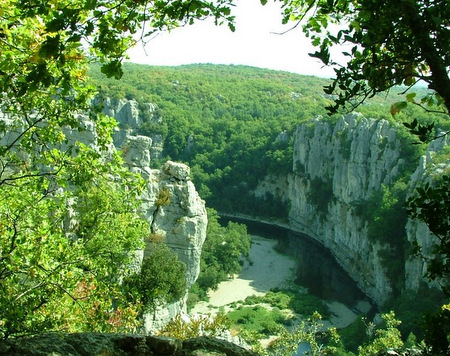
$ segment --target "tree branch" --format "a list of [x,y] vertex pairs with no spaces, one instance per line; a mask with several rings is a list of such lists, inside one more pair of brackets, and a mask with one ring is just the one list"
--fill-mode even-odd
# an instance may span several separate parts
[[432,40],[429,35],[430,31],[425,23],[423,18],[420,14],[418,9],[414,2],[402,0],[402,12],[406,18],[413,34],[429,67],[432,74],[433,80],[428,87],[434,90],[443,98],[447,111],[447,115],[450,111],[450,80],[445,63],[443,59],[438,52]]

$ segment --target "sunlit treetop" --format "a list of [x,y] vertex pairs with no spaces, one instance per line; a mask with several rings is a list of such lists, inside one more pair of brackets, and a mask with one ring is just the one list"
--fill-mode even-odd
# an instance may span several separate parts
[[[337,98],[334,105],[329,108],[332,113],[341,108],[354,109],[367,98],[398,85],[405,85],[406,101],[392,108],[393,113],[404,106],[407,101],[448,114],[450,106],[450,80],[449,76],[450,60],[450,3],[446,0],[364,0],[360,1],[348,0],[283,0],[284,22],[297,21],[318,49],[312,56],[319,58],[324,64],[335,66],[336,80],[324,90],[330,94],[336,94]],[[408,90],[419,82],[424,83],[437,94],[418,100],[413,93]],[[344,54],[349,61],[343,64],[336,63],[330,55],[330,48],[337,45],[345,45]]]

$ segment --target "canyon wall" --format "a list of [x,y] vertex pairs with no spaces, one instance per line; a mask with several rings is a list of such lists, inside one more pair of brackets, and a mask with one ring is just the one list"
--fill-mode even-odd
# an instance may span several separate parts
[[[385,121],[370,120],[354,115],[340,118],[335,126],[319,119],[307,125],[300,125],[295,132],[294,151],[294,172],[289,178],[289,192],[291,207],[289,215],[290,225],[294,230],[306,233],[331,250],[338,262],[358,284],[361,289],[378,303],[382,303],[391,293],[391,286],[377,252],[383,247],[378,243],[372,243],[368,240],[366,223],[355,212],[353,203],[367,200],[373,193],[381,188],[381,184],[389,184],[394,180],[403,162],[400,157],[400,149],[394,129]],[[326,201],[319,204],[312,198],[318,196]],[[312,190],[322,190],[316,193]],[[322,194],[329,195],[322,198]]]
[[[277,192],[278,198],[288,202],[290,206],[289,215],[289,227],[293,230],[309,235],[331,251],[339,263],[357,283],[361,290],[377,304],[382,305],[393,293],[398,286],[393,283],[386,259],[386,253],[391,247],[378,239],[369,238],[369,222],[364,213],[372,196],[379,193],[383,186],[390,186],[405,173],[407,163],[404,157],[405,142],[398,135],[397,128],[385,120],[368,119],[354,113],[342,117],[336,122],[331,122],[319,117],[307,123],[297,126],[294,136],[293,172],[287,176],[275,177],[268,177],[260,183],[255,195],[264,196],[265,192]],[[403,264],[401,282],[403,288],[417,290],[426,267],[421,260],[409,255],[404,261],[397,262]],[[408,221],[405,227],[407,242],[416,241],[430,247],[435,241],[424,224]],[[421,164],[408,183],[410,191],[417,182],[421,181],[431,162],[432,152],[442,146],[442,142],[431,146],[426,156],[421,159]]]
[[[254,193],[261,198],[268,192],[289,203],[289,226],[292,230],[307,234],[330,250],[338,262],[376,304],[381,305],[400,288],[418,290],[427,266],[421,260],[407,254],[394,263],[401,264],[401,277],[394,281],[388,266],[389,252],[393,248],[387,243],[369,236],[369,223],[366,210],[373,195],[379,194],[385,186],[390,187],[412,167],[407,159],[408,151],[397,127],[385,120],[368,119],[357,113],[352,113],[332,122],[320,117],[298,126],[294,134],[293,171],[287,175],[265,177]],[[162,119],[156,114],[156,106],[149,104],[139,104],[134,101],[107,99],[103,111],[117,120],[120,128],[115,134],[114,144],[124,152],[126,160],[132,170],[138,172],[149,182],[147,191],[143,198],[143,213],[152,225],[152,232],[162,234],[168,244],[188,266],[188,286],[196,280],[201,246],[205,237],[206,217],[204,206],[189,179],[189,168],[169,162],[163,170],[150,169],[151,158],[160,158],[163,150],[161,135],[142,136],[138,130],[144,121],[160,124]],[[415,240],[425,247],[424,252],[430,251],[435,240],[424,224],[413,221],[407,221],[404,228],[406,236],[405,248],[409,248]],[[409,191],[429,173],[432,162],[433,151],[441,149],[444,144],[442,140],[431,144],[426,155],[422,157],[416,171],[408,182]],[[183,309],[183,301],[167,307],[146,318],[148,330],[153,328]],[[162,188],[170,191],[171,201],[170,206],[157,206],[155,202]]]
[[[294,134],[293,171],[287,175],[267,177],[261,181],[254,195],[262,197],[268,192],[289,203],[288,225],[292,230],[307,234],[330,250],[338,262],[357,283],[361,290],[380,306],[394,294],[400,280],[401,288],[417,290],[422,282],[426,266],[422,260],[408,254],[399,257],[402,276],[393,282],[385,252],[392,248],[383,241],[369,237],[369,222],[364,213],[372,196],[380,193],[384,186],[392,186],[411,166],[406,158],[409,148],[399,133],[399,128],[384,120],[369,119],[353,112],[333,122],[320,117],[298,126]],[[198,276],[201,248],[205,238],[207,221],[204,203],[198,195],[189,177],[189,167],[168,161],[160,170],[150,169],[152,158],[160,158],[163,148],[161,135],[144,136],[139,134],[139,129],[144,120],[161,124],[161,118],[155,114],[156,106],[150,104],[140,105],[136,101],[118,100],[106,100],[104,112],[117,120],[120,128],[115,135],[113,144],[124,152],[124,157],[131,170],[141,174],[147,182],[147,189],[142,198],[142,212],[151,225],[152,232],[163,236],[167,244],[187,266],[187,285],[192,285]],[[445,144],[445,140],[441,139],[431,144],[412,175],[408,173],[408,190],[410,194],[417,184],[438,171],[447,168],[448,163],[435,167],[432,160],[435,151],[439,151]],[[407,221],[404,228],[408,249],[414,241],[423,246],[425,253],[430,253],[435,240],[425,225],[415,221]],[[185,298],[177,303],[159,308],[154,314],[145,316],[146,331],[153,331],[185,308]],[[163,190],[170,195],[170,205],[157,205],[157,199]]]

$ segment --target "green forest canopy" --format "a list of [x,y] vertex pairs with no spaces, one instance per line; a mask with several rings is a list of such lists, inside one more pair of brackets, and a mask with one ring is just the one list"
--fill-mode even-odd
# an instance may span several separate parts
[[[292,172],[292,145],[293,133],[297,125],[320,115],[334,123],[340,115],[328,116],[325,107],[331,103],[332,95],[324,94],[323,87],[329,84],[330,80],[284,72],[262,69],[245,66],[232,66],[203,64],[174,67],[157,67],[126,63],[124,67],[124,77],[119,81],[104,79],[96,66],[91,67],[91,74],[102,95],[107,97],[134,99],[141,103],[149,102],[157,105],[158,109],[154,115],[162,116],[163,123],[156,125],[148,121],[143,123],[138,131],[142,134],[162,134],[164,138],[164,157],[185,162],[191,166],[194,182],[201,195],[209,205],[222,212],[238,211],[254,215],[286,218],[287,206],[270,195],[255,205],[255,197],[249,194],[261,177]],[[384,118],[394,123],[389,109],[398,99],[401,88],[393,88],[390,92],[376,95],[357,109],[368,117],[379,119]],[[409,121],[416,117],[421,122],[428,123],[434,120],[444,125],[444,121],[439,121],[438,116],[426,114],[414,107],[407,107],[400,116],[400,120]],[[427,92],[425,88],[418,88],[418,96],[424,96]],[[160,162],[153,163],[158,166]]]

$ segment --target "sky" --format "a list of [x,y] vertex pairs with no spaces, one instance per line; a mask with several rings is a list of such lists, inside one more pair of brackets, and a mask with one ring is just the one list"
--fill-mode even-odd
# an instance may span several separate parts
[[130,61],[137,63],[153,65],[176,65],[200,63],[246,65],[264,68],[287,71],[302,74],[326,77],[332,77],[334,72],[331,68],[324,67],[320,61],[307,55],[315,50],[303,34],[300,26],[282,35],[278,34],[291,28],[294,24],[282,25],[280,3],[269,2],[264,6],[260,5],[260,0],[238,0],[236,8],[232,12],[236,17],[236,32],[231,32],[226,25],[215,26],[213,21],[200,21],[193,25],[178,28],[170,32],[161,33],[147,43],[144,49],[141,43],[129,51]]

